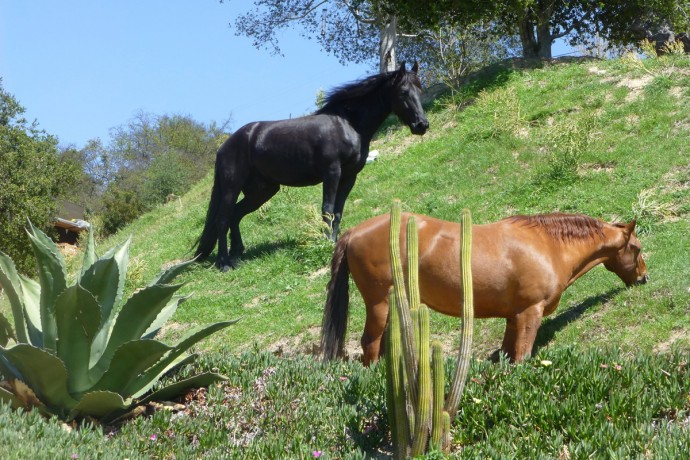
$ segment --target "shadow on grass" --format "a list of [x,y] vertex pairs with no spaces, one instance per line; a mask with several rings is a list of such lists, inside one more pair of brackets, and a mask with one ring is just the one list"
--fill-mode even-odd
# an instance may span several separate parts
[[[298,242],[293,239],[284,239],[279,241],[263,242],[252,246],[242,255],[238,268],[241,268],[242,264],[271,255],[281,250],[295,250],[298,246]],[[217,251],[214,251],[206,258],[198,262],[201,267],[208,268],[213,267],[215,264],[217,256]]]
[[[544,320],[538,331],[532,350],[531,356],[535,356],[539,351],[553,340],[557,332],[561,330],[571,323],[579,319],[586,311],[595,306],[604,304],[626,288],[619,287],[610,290],[606,293],[590,297],[583,302],[561,313],[554,317],[550,317]],[[499,361],[502,350],[498,349],[490,355],[489,360],[495,363]]]
[[537,334],[532,353],[533,356],[537,354],[540,349],[552,341],[556,333],[564,328],[569,324],[579,319],[586,311],[595,306],[604,304],[626,288],[619,287],[610,290],[606,293],[590,297],[583,302],[551,318],[547,318],[542,324]]

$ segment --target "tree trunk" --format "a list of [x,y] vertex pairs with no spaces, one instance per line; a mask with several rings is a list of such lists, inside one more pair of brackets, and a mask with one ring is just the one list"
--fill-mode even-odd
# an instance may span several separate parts
[[520,22],[520,36],[523,53],[523,57],[527,59],[536,58],[550,59],[552,56],[552,47],[553,39],[550,32],[550,28],[548,23],[536,24],[528,17],[523,17]]
[[529,7],[522,10],[519,27],[524,58],[534,58],[549,59],[553,56],[551,50],[554,38],[551,33],[550,24],[551,18],[554,13],[555,1],[542,1],[538,0]]
[[381,73],[393,71],[397,69],[396,57],[395,54],[397,39],[397,17],[392,15],[388,19],[385,24],[381,29],[380,34],[380,39],[379,54],[380,62],[379,69]]

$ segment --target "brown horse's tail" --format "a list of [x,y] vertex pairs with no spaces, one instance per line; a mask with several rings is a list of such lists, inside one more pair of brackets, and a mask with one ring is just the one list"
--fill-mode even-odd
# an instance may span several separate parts
[[218,165],[216,165],[214,173],[214,181],[212,189],[210,201],[208,206],[204,228],[201,235],[193,245],[196,246],[195,253],[195,258],[200,259],[208,257],[215,247],[218,236],[216,221],[216,217],[221,203],[221,187],[218,169]]
[[346,331],[349,306],[349,268],[346,255],[347,246],[351,235],[349,231],[340,237],[336,245],[331,262],[331,278],[327,287],[327,297],[322,325],[321,342],[321,347],[324,361],[332,360],[339,356],[342,356]]

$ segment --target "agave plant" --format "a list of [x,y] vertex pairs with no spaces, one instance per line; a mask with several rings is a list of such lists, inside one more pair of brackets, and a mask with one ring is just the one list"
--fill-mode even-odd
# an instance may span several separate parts
[[190,347],[202,339],[236,321],[221,322],[191,330],[176,345],[170,346],[153,339],[164,324],[187,297],[175,294],[182,284],[169,284],[191,261],[175,265],[160,273],[151,283],[122,302],[129,255],[130,239],[113,248],[100,258],[96,257],[93,233],[89,232],[82,267],[73,284],[69,285],[63,258],[52,240],[29,223],[28,232],[37,262],[39,283],[18,273],[12,260],[0,251],[0,282],[11,304],[14,327],[0,314],[0,372],[4,379],[0,387],[0,400],[9,401],[14,407],[36,407],[43,412],[67,420],[89,416],[109,421],[137,406],[153,400],[166,400],[192,387],[205,386],[226,378],[216,373],[203,373],[148,393],[165,373],[194,359],[195,355],[187,353]]

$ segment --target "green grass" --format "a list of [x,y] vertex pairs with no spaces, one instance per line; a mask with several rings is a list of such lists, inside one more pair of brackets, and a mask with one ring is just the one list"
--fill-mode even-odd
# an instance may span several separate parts
[[[640,366],[672,348],[690,351],[690,107],[690,58],[674,57],[642,62],[631,58],[553,65],[533,69],[493,68],[458,92],[435,101],[426,111],[432,127],[425,137],[415,137],[397,124],[387,123],[372,147],[381,151],[380,159],[363,170],[347,203],[342,224],[343,231],[372,216],[388,212],[393,198],[400,198],[406,210],[458,221],[463,207],[471,209],[475,223],[491,222],[515,213],[580,212],[609,221],[638,218],[638,232],[651,278],[648,284],[627,290],[615,275],[598,266],[566,291],[557,311],[545,319],[536,339],[537,353],[576,358],[599,349],[615,350],[633,366]],[[264,364],[287,374],[311,361],[299,355],[309,352],[318,341],[332,244],[319,236],[320,187],[283,189],[265,206],[241,222],[247,252],[240,269],[220,274],[210,260],[196,265],[180,277],[187,283],[181,292],[195,294],[179,308],[165,334],[175,335],[192,325],[239,318],[241,322],[206,340],[199,350],[208,366],[226,369],[243,350],[279,351],[295,360],[251,356],[249,360],[270,360]],[[102,251],[133,234],[130,290],[142,285],[169,262],[190,257],[190,248],[203,226],[211,182],[210,175],[179,201],[157,208],[99,246]],[[612,444],[613,453],[596,450],[600,437],[594,428],[579,438],[562,426],[586,413],[567,412],[553,430],[535,431],[534,424],[511,421],[505,427],[488,416],[466,433],[463,422],[457,421],[456,443],[470,443],[479,456],[531,456],[532,448],[542,456],[557,457],[564,444],[575,458],[584,458],[589,451],[610,458],[643,455],[642,447],[629,446],[630,431]],[[298,419],[258,431],[255,449],[286,449],[294,456],[307,455],[311,444],[302,438],[308,432],[335,450],[333,456],[356,456],[373,448],[376,440],[356,441],[339,438],[345,432],[357,438],[366,429],[364,420],[380,418],[381,401],[372,405],[354,402],[357,424],[348,427],[345,419],[336,419],[337,428],[308,431]],[[147,434],[165,414],[128,423],[110,440],[102,440],[97,431],[82,430],[95,451],[111,452],[109,445],[129,445],[133,452],[165,459],[175,448],[194,456],[219,452],[240,421],[222,413],[187,422],[213,425],[219,434],[194,451],[191,436],[151,447]],[[504,325],[502,320],[480,320],[475,323],[474,356],[483,361],[500,346]],[[356,354],[365,316],[362,300],[352,285],[349,334],[350,349]],[[458,320],[432,313],[432,335],[452,347],[457,341]],[[634,426],[652,452],[666,452],[650,432],[655,420],[669,422],[660,412],[649,419],[644,411]],[[365,379],[370,372],[350,363],[322,369],[312,363],[317,378],[329,379],[343,366]],[[332,401],[304,403],[313,407],[341,407],[343,395],[334,390]],[[513,372],[522,375],[542,371],[534,360]],[[262,365],[257,364],[249,377],[232,370],[231,386],[250,378]],[[535,390],[531,384],[509,389],[529,399]],[[583,370],[569,377],[580,381],[598,368],[582,364]],[[600,423],[596,428],[620,433],[623,424]],[[299,438],[294,446],[285,448],[284,430]],[[26,430],[25,417],[5,415]],[[321,390],[311,388],[303,398],[314,398]],[[679,442],[688,445],[687,423]],[[673,404],[676,411],[687,410],[687,402]],[[276,396],[290,393],[291,388],[276,389]],[[690,383],[685,377],[683,391],[686,398]],[[216,410],[231,410],[232,400]],[[551,432],[563,442],[548,441]],[[507,444],[492,448],[499,437]],[[363,396],[351,392],[351,402]],[[518,436],[507,427],[520,428]],[[33,440],[33,432],[21,435]],[[197,431],[192,425],[181,430]]]

